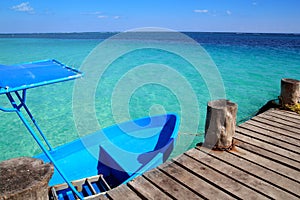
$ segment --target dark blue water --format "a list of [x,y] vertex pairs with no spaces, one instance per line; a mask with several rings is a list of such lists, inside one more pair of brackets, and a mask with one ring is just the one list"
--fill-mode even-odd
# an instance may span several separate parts
[[[300,34],[296,34],[260,33],[210,33],[188,32],[182,32],[185,34],[195,40],[201,44],[239,45],[259,46],[282,47],[299,48],[300,44]],[[64,39],[84,39],[103,40],[115,35],[119,33],[116,32],[91,32],[87,33],[49,33],[15,34],[0,34],[0,38],[31,38]],[[158,33],[161,34],[171,34],[169,33]]]

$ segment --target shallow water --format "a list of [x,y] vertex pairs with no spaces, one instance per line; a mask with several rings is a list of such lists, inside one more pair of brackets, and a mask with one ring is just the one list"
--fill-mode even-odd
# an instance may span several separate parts
[[[257,34],[187,33],[187,35],[199,42],[215,63],[223,81],[226,94],[226,98],[238,104],[238,112],[237,121],[241,121],[252,115],[269,100],[277,98],[280,92],[280,78],[291,78],[300,79],[300,36],[283,34]],[[102,128],[117,123],[113,112],[123,111],[123,104],[112,106],[112,97],[117,85],[131,69],[148,64],[152,66],[168,66],[173,69],[188,82],[195,93],[198,105],[193,105],[194,99],[187,99],[187,105],[199,107],[199,113],[193,113],[190,120],[199,119],[198,130],[189,130],[189,121],[180,128],[180,133],[173,156],[177,155],[203,140],[203,136],[207,101],[211,100],[210,92],[203,78],[197,76],[195,71],[186,60],[175,54],[159,49],[148,48],[150,49],[137,50],[117,58],[104,73],[96,89],[95,98],[95,107],[96,117]],[[79,69],[86,58],[95,47],[106,38],[114,34],[80,33],[82,34],[46,34],[38,35],[34,34],[26,35],[0,35],[0,63],[7,65],[45,59],[54,58],[65,64]],[[27,99],[29,107],[52,145],[57,146],[73,140],[83,134],[77,132],[73,115],[73,109],[82,109],[82,113],[90,113],[82,107],[72,104],[72,99],[74,82],[72,81],[29,90]],[[160,83],[169,83],[168,77],[159,77],[160,73],[155,74],[136,74],[124,80],[130,81],[130,78],[142,80],[150,76],[155,77],[162,82],[136,86],[130,98],[124,100],[128,107],[128,116],[135,118],[166,112],[177,112],[181,117],[188,118],[182,113],[183,106],[178,91],[188,90],[184,85],[174,88],[170,85]],[[33,156],[40,152],[39,148],[14,113],[6,113],[0,112],[0,146],[1,152],[0,161],[19,156]],[[187,48],[185,41],[165,40],[167,41],[153,41],[172,45],[176,42],[177,48]],[[0,105],[10,107],[4,95],[0,95]],[[116,100],[122,100],[122,94],[126,98],[126,93],[119,92]],[[121,115],[118,120],[123,121],[129,119]],[[89,117],[86,117],[86,123],[89,123]]]

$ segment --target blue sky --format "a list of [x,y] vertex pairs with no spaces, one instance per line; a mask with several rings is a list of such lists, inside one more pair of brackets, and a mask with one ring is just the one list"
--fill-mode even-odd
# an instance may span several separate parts
[[270,32],[293,33],[300,33],[300,0],[1,0],[0,5],[0,33],[31,33],[54,32],[84,32],[107,31],[122,31],[144,27],[159,27],[182,31],[219,32]]

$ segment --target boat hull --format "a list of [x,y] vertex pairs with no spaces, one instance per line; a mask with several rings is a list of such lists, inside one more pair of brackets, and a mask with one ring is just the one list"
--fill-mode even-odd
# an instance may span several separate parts
[[[119,185],[127,182],[147,171],[158,166],[167,160],[174,148],[176,138],[178,133],[179,123],[178,115],[173,114],[168,114],[143,118],[119,124],[109,127],[88,135],[59,147],[50,152],[56,162],[66,175],[69,180],[78,180],[99,175],[103,176],[110,188],[113,188]],[[64,181],[56,170],[49,184],[51,186],[64,183]],[[35,157],[49,162],[48,158],[43,153]],[[108,188],[105,186],[104,191]]]

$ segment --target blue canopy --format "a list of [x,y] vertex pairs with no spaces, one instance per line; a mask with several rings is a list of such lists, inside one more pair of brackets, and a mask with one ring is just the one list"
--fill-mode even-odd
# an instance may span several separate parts
[[45,60],[43,61],[37,61],[35,62],[16,65],[12,65],[8,66],[4,65],[0,65],[0,94],[2,94],[26,89],[40,86],[59,82],[73,79],[81,77],[83,74],[77,70],[69,67],[55,60]]

